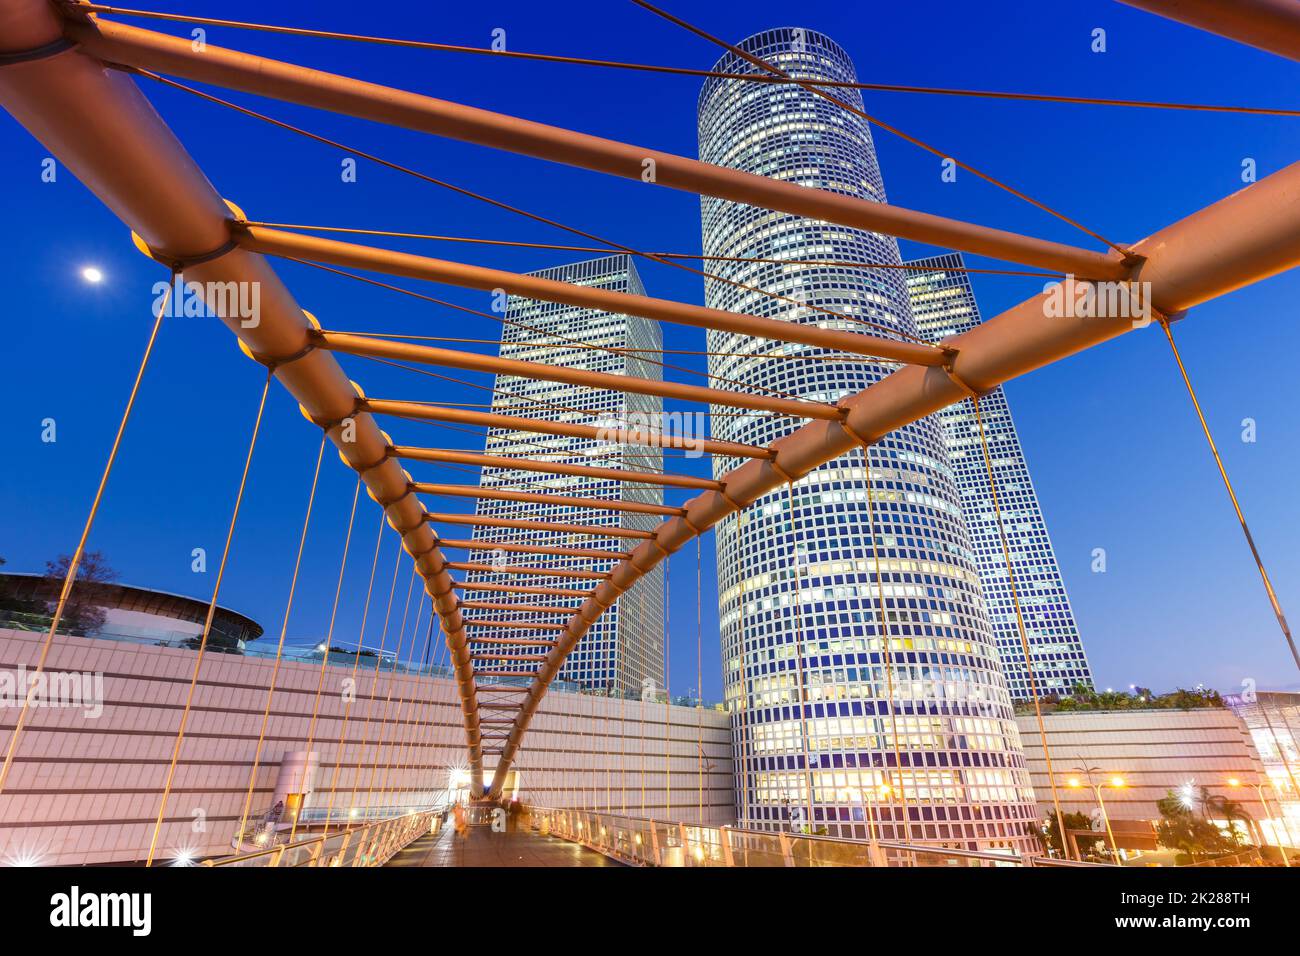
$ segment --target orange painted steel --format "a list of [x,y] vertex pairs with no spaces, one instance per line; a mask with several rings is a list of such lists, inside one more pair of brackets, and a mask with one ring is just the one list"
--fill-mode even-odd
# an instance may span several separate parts
[[474,562],[448,562],[447,567],[454,570],[474,572],[514,574],[599,581],[607,576],[598,572],[568,569],[556,569],[525,566],[507,566],[497,567],[493,565]]
[[588,477],[616,481],[699,489],[721,489],[721,483],[715,480],[661,472],[640,472],[628,470],[564,464],[446,449],[419,448],[410,446],[396,446],[391,449],[393,456],[402,459],[492,467],[507,470],[517,470]]
[[562,556],[586,558],[597,560],[622,560],[630,556],[630,552],[623,552],[544,546],[523,545],[486,540],[450,539],[439,536],[438,543],[440,548],[457,550],[480,551],[492,551],[496,550],[513,553]]
[[322,332],[313,333],[313,342],[321,348],[353,355],[403,361],[562,383],[610,391],[618,391],[754,410],[764,410],[806,419],[836,420],[841,413],[833,406],[815,402],[779,398],[618,374],[596,372],[565,366],[557,366],[337,332]]
[[366,399],[363,406],[372,413],[410,419],[463,424],[518,431],[582,438],[624,445],[631,444],[662,448],[682,449],[740,458],[767,458],[772,455],[768,449],[747,444],[667,434],[659,431],[613,427],[597,427],[573,423],[541,420],[502,414],[450,408],[416,402]]
[[565,625],[553,624],[538,622],[505,622],[497,620],[475,619],[466,621],[466,626],[473,627],[498,628],[520,628],[528,630],[565,630]]
[[[513,757],[547,686],[591,624],[644,574],[726,515],[847,452],[969,396],[1144,326],[1131,316],[1095,317],[1056,314],[1049,306],[1050,292],[1043,292],[947,342],[958,351],[950,370],[907,366],[840,404],[847,412],[843,423],[813,421],[773,444],[774,461],[747,461],[724,476],[726,493],[706,492],[686,503],[687,516],[667,519],[655,530],[655,540],[639,546],[630,559],[617,565],[581,608],[535,678],[509,738],[499,757],[490,793],[499,795]],[[1296,163],[1152,235],[1132,248],[1141,257],[1132,274],[1133,281],[1151,284],[1143,299],[1165,315],[1177,315],[1200,303],[1300,264],[1300,163]]]
[[[220,318],[253,354],[277,364],[274,375],[316,422],[339,422],[353,413],[357,393],[331,354],[310,348],[311,321],[264,257],[232,246],[229,208],[129,76],[110,69],[83,48],[56,49],[67,25],[44,0],[0,0],[0,53],[31,55],[0,66],[0,104],[141,238],[158,259],[184,266],[185,279],[209,290],[235,281],[260,290],[260,321],[246,326],[237,314]],[[402,532],[404,550],[413,555],[439,615],[454,661],[472,777],[481,779],[475,688],[457,608],[430,530],[422,521],[423,505],[409,492],[407,479],[396,461],[382,461],[388,444],[369,413],[355,415],[353,441],[343,441],[338,425],[327,430],[348,465],[361,472],[369,492],[385,506],[391,524]]]
[[474,639],[476,644],[512,645],[515,646],[554,646],[556,642],[552,640],[539,640],[520,638],[485,638],[482,637]]
[[684,509],[669,506],[636,502],[628,502],[609,499],[597,499],[514,491],[503,489],[489,489],[478,486],[416,482],[411,485],[413,491],[442,496],[490,499],[554,505],[561,507],[587,508],[601,510],[612,510],[668,516],[684,514]]
[[[241,247],[258,252],[495,292],[498,288],[518,296],[685,325],[819,347],[910,364],[939,365],[947,359],[943,348],[814,324],[800,324],[554,280],[314,236],[257,227],[247,227],[237,233]],[[817,320],[851,327],[855,324],[848,318],[829,317]]]
[[[1288,167],[1134,245],[1128,260],[701,164],[694,161],[209,46],[197,54],[188,41],[108,23],[66,23],[42,0],[0,0],[0,53],[14,54],[0,71],[0,103],[137,233],[158,259],[185,265],[187,279],[199,282],[257,282],[263,295],[260,322],[245,328],[236,316],[222,318],[249,350],[277,365],[275,374],[315,422],[340,422],[356,409],[357,394],[329,352],[318,348],[307,317],[263,258],[237,245],[228,209],[128,76],[104,68],[103,61],[144,67],[637,179],[651,160],[662,185],[1097,279],[1130,279],[1149,284],[1148,301],[1166,317],[1300,263],[1300,163]],[[723,516],[852,449],[968,396],[1132,330],[1130,318],[1049,317],[1044,293],[945,343],[949,368],[911,364],[842,403],[844,421],[815,420],[774,444],[775,461],[750,459],[655,529],[631,536],[650,538],[591,592],[457,583],[448,578],[421,505],[369,413],[355,415],[355,441],[342,442],[337,424],[327,432],[399,530],[441,618],[455,666],[473,775],[481,780],[480,709],[519,712],[499,756],[492,792],[499,794],[513,757],[548,684],[590,624],[642,575]],[[587,597],[526,688],[495,684],[476,687],[455,593],[457,589]],[[1142,0],[1138,5],[1164,12],[1179,7],[1190,21],[1250,41],[1254,25],[1223,5],[1194,0]],[[1294,39],[1289,19],[1264,42],[1283,47]],[[1238,10],[1287,10],[1271,0],[1244,0]],[[437,264],[463,280],[476,274],[472,267]],[[370,250],[366,262],[391,260],[399,254]],[[58,47],[64,32],[81,43],[72,49]],[[621,531],[560,525],[606,536]],[[433,259],[405,264],[427,271]],[[516,294],[545,299],[534,288]],[[504,705],[499,695],[524,695]]]
[[549,615],[571,617],[577,608],[555,607],[540,605],[526,605],[492,602],[468,601],[461,601],[459,606],[463,609],[471,609],[529,613],[544,616]]
[[584,524],[572,524],[489,517],[485,516],[441,513],[428,513],[424,516],[429,522],[456,524],[474,526],[544,531],[600,537],[619,537],[645,539],[651,539],[655,535],[651,532],[619,527]]
[[453,582],[453,589],[464,591],[477,591],[488,592],[584,598],[588,597],[591,592],[572,589],[553,588],[538,586],[512,585],[498,585],[481,582],[471,584],[464,582]]
[[1119,0],[1125,4],[1295,60],[1300,60],[1300,5],[1292,0],[1148,0]]
[[190,41],[99,19],[95,24],[70,22],[66,31],[88,52],[109,63],[126,65],[553,161],[639,181],[653,169],[653,184],[734,201],[1089,278],[1115,279],[1127,271],[1118,257],[899,207],[815,189],[712,165],[677,155],[602,138],[207,44],[197,52]]

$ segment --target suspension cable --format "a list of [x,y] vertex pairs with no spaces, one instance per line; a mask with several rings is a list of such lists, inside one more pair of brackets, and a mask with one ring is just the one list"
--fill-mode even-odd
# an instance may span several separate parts
[[396,663],[400,660],[404,642],[410,607],[415,581],[418,575],[418,569],[413,563],[404,605],[401,623],[397,638],[394,665],[387,688],[385,701],[380,722],[380,728],[371,752],[371,769],[367,787],[367,794],[373,797],[381,754],[384,748],[384,739],[387,734],[391,706],[393,685],[396,675]]
[[[307,769],[311,768],[311,749],[314,742],[321,697],[332,646],[332,641],[352,539],[362,479],[359,471],[356,478],[335,593],[323,649],[322,658],[304,752],[303,786],[305,791]],[[300,806],[293,819],[288,842],[293,843],[302,811]]]
[[671,704],[671,659],[670,655],[671,635],[671,600],[670,596],[671,562],[671,554],[664,559],[665,573],[665,597],[664,612],[665,622],[664,661],[664,685],[665,697],[664,720],[664,762],[665,784],[665,821],[671,818],[672,798],[671,787],[672,775],[670,710]]
[[72,555],[51,622],[9,740],[0,774],[0,794],[2,794],[13,763],[18,741],[25,726],[33,698],[36,694],[40,676],[44,671],[57,629],[74,585],[87,542],[95,521],[131,415],[161,327],[163,317],[167,313],[175,279],[174,271],[165,293],[161,300],[142,357],[79,539]]
[[696,702],[697,718],[698,807],[697,818],[700,825],[704,824],[703,808],[704,804],[704,761],[703,726],[702,648],[703,631],[702,626],[702,551],[701,536],[696,534],[696,569],[697,599],[696,605],[697,631],[697,698]]
[[1250,550],[1276,619],[1296,665],[1300,669],[1300,654],[1287,621],[1260,554],[1254,540],[1197,396],[1174,339],[1169,321],[1165,316],[1159,314],[1159,322],[1163,329],[1201,427],[1238,521]]
[[[807,710],[807,690],[804,671],[805,637],[802,609],[802,565],[803,555],[796,552],[793,556],[793,568],[794,590],[793,599],[796,633],[795,651],[797,690],[796,700],[800,714],[800,734],[807,792],[807,818],[806,831],[807,835],[814,835],[816,830],[814,805],[815,781],[811,759]],[[796,525],[793,489],[794,480],[786,475],[787,508],[792,544]]]
[[1017,622],[1018,635],[1025,662],[1027,677],[1033,699],[1036,721],[1043,750],[1062,847],[1063,856],[1068,856],[1066,831],[1060,803],[1058,786],[1053,767],[1051,751],[1046,732],[1041,703],[1030,646],[1028,640],[1006,533],[1000,506],[1000,500],[982,416],[979,396],[973,392],[970,396],[978,428],[981,447],[989,483],[989,488],[999,532],[999,537]]
[[[741,74],[710,70],[552,54],[483,48],[464,45],[375,36],[200,17],[87,3],[75,5],[76,10],[308,37],[339,40],[548,63],[601,67],[650,73],[753,82],[777,85],[797,82],[792,78],[766,74]],[[1137,100],[907,85],[825,80],[818,85],[834,88],[1068,104],[1287,116],[1300,116],[1300,110],[1277,108]]]
[[[602,351],[622,357],[633,350],[607,346],[592,345],[554,331],[546,330],[514,320],[431,296],[378,280],[371,279],[339,268],[292,256],[281,256],[286,260],[363,282],[469,314],[490,319],[504,326],[515,327],[552,338],[570,347],[580,347]],[[725,383],[742,390],[755,387],[763,392],[785,398],[796,399],[794,395],[763,386],[754,386],[741,381],[639,355],[636,359],[662,368],[699,376],[711,380]],[[421,337],[396,333],[376,337],[416,339]]]
[[[376,692],[380,670],[387,644],[397,583],[402,565],[401,557],[404,552],[400,535],[397,542],[398,547],[392,575],[379,647],[371,677],[371,682],[367,696],[366,714],[362,726],[362,733],[357,750],[357,772],[354,784],[354,793],[360,789],[360,780],[369,743],[369,736],[374,714]],[[373,807],[373,792],[368,787],[365,791],[365,807],[369,818],[369,812]],[[395,655],[393,665],[397,664]]]
[[[908,804],[906,782],[910,776],[915,796],[920,800],[915,773],[904,774],[897,714],[899,700],[895,693],[892,653],[892,638],[886,602],[880,551],[884,538],[883,529],[877,528],[875,499],[868,442],[858,438],[862,449],[867,497],[869,533],[871,538],[875,581],[877,593],[877,638],[881,645],[886,682],[891,736],[895,758],[899,806],[903,819],[903,831],[907,842],[911,842],[912,830],[911,811]],[[896,824],[890,829],[897,830]]]
[[365,598],[362,604],[362,617],[358,633],[351,674],[349,679],[351,683],[350,692],[342,696],[344,705],[338,740],[335,747],[335,765],[331,779],[324,826],[321,836],[323,840],[329,833],[339,777],[342,768],[347,728],[350,720],[351,711],[356,698],[356,686],[373,593],[384,529],[386,525],[386,516],[381,508],[379,518],[371,567]]
[[823,313],[845,322],[861,324],[915,343],[938,348],[930,343],[905,331],[853,315],[841,313],[695,268],[679,261],[656,256],[598,235],[430,176],[370,153],[327,138],[141,68],[123,67],[125,71],[148,77],[164,84],[335,148],[456,193],[533,220],[609,246],[613,250],[652,261],[800,307]]
[[290,582],[289,591],[265,702],[246,793],[236,838],[242,844],[251,807],[258,769],[260,765],[273,698],[278,682],[288,624],[293,605],[302,560],[318,488],[324,449],[328,433],[322,429],[305,515]]
[[203,629],[196,655],[185,703],[177,730],[145,865],[152,867],[167,806],[192,707],[194,695],[218,604],[218,599],[226,568],[254,454],[256,448],[274,369],[268,367],[261,394],[243,468]]
[[[260,227],[299,231],[436,241],[513,248],[607,254],[611,249],[604,247],[520,241],[349,227],[336,227],[314,224],[285,223],[238,219],[233,222],[238,227]],[[733,256],[699,253],[663,252],[645,253],[655,258],[745,264],[795,265],[853,269],[874,269],[908,271],[933,271],[933,267],[910,263],[865,262],[860,261]],[[957,273],[1064,279],[1064,273],[1030,269],[1002,269],[953,266],[944,270]]]
[[631,0],[637,5],[728,51],[732,54],[770,73],[787,78],[805,90],[857,116],[942,159],[950,160],[959,167],[1064,222],[1120,253],[1127,256],[1126,250],[1098,233],[1044,203],[914,136],[871,115],[841,98],[825,91],[819,82],[795,78],[788,72],[753,54],[747,52],[643,0]]

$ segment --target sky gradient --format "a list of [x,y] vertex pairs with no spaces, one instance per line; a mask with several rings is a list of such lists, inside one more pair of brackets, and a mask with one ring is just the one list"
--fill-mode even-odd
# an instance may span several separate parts
[[[1155,325],[1010,383],[1006,389],[1098,685],[1211,686],[1233,693],[1248,678],[1269,689],[1300,685],[1163,337]],[[0,184],[11,224],[0,239],[5,281],[8,467],[0,474],[0,552],[9,570],[34,571],[75,544],[149,329],[153,284],[166,275],[132,248],[126,228],[62,167],[55,183],[40,182],[44,147],[0,112]],[[809,26],[845,46],[863,81],[1292,108],[1293,64],[1117,4],[951,3],[800,5],[752,0],[668,7],[731,41],[772,26]],[[866,92],[867,110],[1122,242],[1132,242],[1242,187],[1242,160],[1253,159],[1261,178],[1293,161],[1300,141],[1295,118],[1024,103]],[[263,376],[216,320],[179,318],[166,324],[92,538],[126,582],[208,598]],[[1300,423],[1293,387],[1300,275],[1290,272],[1196,308],[1175,331],[1284,608],[1300,617],[1300,513],[1295,492]],[[359,160],[357,183],[342,182],[340,152],[142,79],[147,94],[220,191],[254,219],[563,243],[584,241]],[[697,79],[209,29],[207,41],[694,157]],[[449,181],[645,250],[699,251],[699,203],[690,195],[275,102],[214,93]],[[415,7],[326,3],[187,0],[186,13],[484,46],[503,28],[509,49],[709,68],[718,54],[708,43],[625,2],[440,6],[436,19]],[[319,435],[274,386],[221,600],[278,633]],[[876,146],[892,203],[1096,249],[1088,236],[966,173],[943,183],[939,159],[876,128]],[[290,263],[276,263],[292,291],[329,329],[497,338],[496,324]],[[315,643],[327,626],[355,478],[329,449],[289,640]],[[671,562],[671,688],[696,687],[696,560],[689,547]],[[342,356],[344,366],[372,397],[486,402],[488,393]],[[365,239],[361,241],[525,272],[582,257],[569,253]],[[721,687],[711,535],[703,544],[703,689],[716,700]],[[977,275],[974,285],[986,319],[1041,289],[1040,279]],[[364,592],[379,510],[363,497],[346,582]],[[699,277],[639,262],[649,295],[702,303]],[[413,423],[393,423],[399,442],[482,450],[482,437]],[[399,280],[395,284],[485,310],[487,295]],[[666,348],[702,349],[702,331],[665,325]],[[334,640],[347,641],[361,615],[360,600],[344,598]],[[475,482],[472,473],[412,467],[417,480]],[[104,269],[108,281],[92,288],[77,276],[87,263]],[[391,575],[397,539],[386,537],[379,581]],[[190,571],[192,548],[208,550],[209,574]],[[133,24],[184,36],[182,25],[131,20]],[[41,442],[42,419],[56,419],[58,442]],[[1106,29],[1107,52],[1091,53],[1092,29]],[[1091,572],[1094,548],[1106,549],[1107,572]],[[1244,418],[1256,420],[1257,442],[1240,440]],[[905,258],[935,250],[904,242]],[[677,470],[702,472],[702,462],[673,462]]]

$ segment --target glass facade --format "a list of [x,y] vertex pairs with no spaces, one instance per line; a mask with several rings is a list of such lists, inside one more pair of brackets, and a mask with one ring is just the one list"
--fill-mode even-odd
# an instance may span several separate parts
[[[870,449],[869,473],[861,450],[846,454],[718,524],[717,539],[725,692],[733,717],[739,814],[743,825],[773,829],[809,829],[834,835],[941,843],[970,849],[1007,847],[1036,852],[1034,803],[1009,696],[980,589],[979,577],[940,423],[928,418],[895,431]],[[917,335],[901,270],[863,266],[901,263],[894,238],[703,196],[703,244],[706,255],[814,262],[707,262],[710,272],[796,300],[792,303],[706,279],[706,302],[711,307],[838,329],[864,331],[864,319],[899,337]],[[877,202],[887,201],[868,125],[858,117],[798,87],[709,79],[699,100],[700,156],[704,161]],[[710,332],[710,372],[747,386],[829,403],[862,390],[894,370],[891,365],[820,349]],[[838,44],[808,29],[777,29],[745,39],[739,46],[803,78],[853,81],[853,65]],[[766,414],[736,415],[715,407],[714,433],[717,438],[766,445],[792,431],[803,422]],[[728,73],[757,72],[749,62],[728,53],[713,68]],[[840,89],[837,94],[860,105],[858,94]],[[716,460],[718,475],[738,462]]]
[[[980,408],[1021,611],[1039,696],[1066,694],[1077,684],[1092,688],[1092,676],[1004,390],[1001,385],[980,399]],[[968,399],[938,412],[979,572],[982,589],[1012,699],[1029,700],[1033,697],[994,506],[973,403]],[[921,335],[933,343],[976,327],[982,321],[969,276],[959,252],[910,261],[921,269],[908,272],[906,280],[914,318]]]
[[[502,358],[654,379],[662,378],[661,367],[643,357],[663,351],[658,325],[648,319],[511,296],[507,303],[506,319],[499,351]],[[596,621],[568,658],[557,679],[612,694],[639,693],[646,679],[663,687],[663,571],[658,568],[640,580]],[[510,375],[497,375],[492,412],[611,429],[628,422],[656,426],[662,414],[661,398],[575,386]],[[604,440],[554,436],[494,428],[487,431],[486,454],[568,464],[650,472],[663,471],[661,450]],[[612,552],[626,551],[629,539],[521,529],[480,527],[474,529],[472,561],[504,568],[515,566],[606,572],[616,563],[611,559],[528,555],[492,550],[497,542]],[[661,486],[500,468],[482,468],[480,483],[482,488],[662,504]],[[660,520],[656,515],[479,498],[475,514],[487,517],[652,530]],[[538,277],[643,296],[644,288],[629,255],[617,255],[531,272]],[[467,573],[467,582],[590,590],[591,580],[518,574],[495,570]],[[522,612],[470,610],[465,617],[505,622],[538,619]],[[529,595],[523,604],[575,607],[582,602],[572,597]],[[518,629],[474,628],[473,637],[519,638]],[[466,589],[466,599],[512,603],[511,596]],[[535,670],[535,662],[496,667],[486,661],[482,669]],[[471,653],[502,653],[501,647],[471,642]],[[617,353],[602,349],[635,350]]]

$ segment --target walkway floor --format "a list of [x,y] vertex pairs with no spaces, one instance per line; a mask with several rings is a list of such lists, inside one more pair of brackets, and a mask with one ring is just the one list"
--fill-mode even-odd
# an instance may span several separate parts
[[526,830],[498,833],[485,826],[470,827],[466,837],[457,837],[453,826],[448,826],[438,834],[424,836],[396,855],[387,865],[391,867],[606,867],[620,865],[605,856],[572,843],[551,837],[543,837]]

